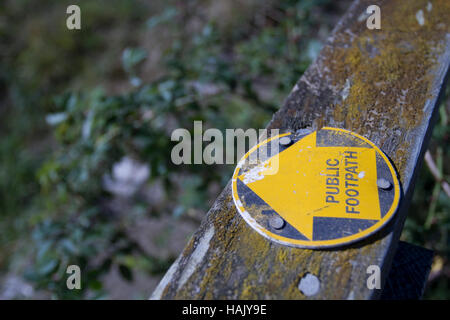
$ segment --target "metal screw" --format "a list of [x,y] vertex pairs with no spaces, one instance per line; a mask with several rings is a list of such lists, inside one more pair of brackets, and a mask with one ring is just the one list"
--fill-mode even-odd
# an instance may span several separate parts
[[284,228],[285,222],[281,217],[277,216],[274,216],[270,218],[269,223],[271,227],[277,230]]
[[292,141],[290,137],[286,136],[279,139],[279,144],[283,146],[287,146],[291,144]]
[[317,276],[313,275],[314,274],[307,273],[300,281],[298,287],[298,288],[303,294],[307,296],[311,296],[315,295],[319,292],[320,286],[320,281]]
[[377,186],[382,189],[385,190],[389,189],[391,187],[391,183],[387,180],[383,178],[377,180]]

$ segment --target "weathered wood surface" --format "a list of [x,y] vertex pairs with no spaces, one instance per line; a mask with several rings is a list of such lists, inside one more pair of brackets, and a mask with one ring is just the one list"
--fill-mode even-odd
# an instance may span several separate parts
[[[349,129],[366,137],[379,146],[391,158],[399,174],[402,185],[403,197],[398,214],[382,231],[354,245],[332,250],[310,250],[285,247],[265,239],[247,225],[237,212],[232,199],[230,182],[225,188],[182,253],[169,270],[151,297],[155,299],[299,299],[306,298],[298,288],[299,280],[307,273],[315,274],[320,279],[320,290],[312,299],[365,299],[378,298],[381,290],[371,290],[366,287],[368,265],[379,265],[384,276],[388,274],[405,218],[412,193],[415,178],[422,161],[425,146],[430,134],[438,97],[444,84],[450,60],[450,1],[404,0],[368,1],[355,1],[336,27],[317,60],[300,79],[280,110],[275,115],[267,127],[290,131],[308,127],[317,128],[328,126]],[[374,3],[381,8],[381,30],[366,29],[366,8]]]

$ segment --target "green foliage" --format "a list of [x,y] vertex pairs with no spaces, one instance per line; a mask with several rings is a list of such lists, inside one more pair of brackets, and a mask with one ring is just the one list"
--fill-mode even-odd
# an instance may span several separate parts
[[[123,67],[135,89],[125,94],[111,96],[99,90],[67,93],[57,96],[54,100],[51,113],[46,116],[47,123],[53,127],[58,146],[36,173],[41,187],[39,210],[33,219],[35,226],[32,235],[36,248],[34,263],[27,270],[27,278],[61,298],[72,298],[75,293],[65,290],[64,269],[69,263],[79,265],[86,274],[84,281],[91,285],[79,292],[79,296],[95,297],[102,292],[100,278],[114,264],[119,265],[119,272],[127,281],[133,278],[132,266],[129,262],[132,256],[145,257],[155,271],[164,271],[167,264],[147,255],[127,236],[121,217],[104,209],[111,196],[103,187],[104,177],[111,173],[112,166],[126,155],[150,165],[151,180],[162,179],[170,202],[178,204],[172,208],[174,215],[179,216],[188,209],[206,210],[208,185],[215,182],[224,183],[230,168],[211,168],[196,166],[176,166],[171,163],[170,153],[174,143],[170,139],[171,130],[185,127],[193,133],[193,120],[203,120],[206,126],[219,128],[250,127],[262,128],[279,104],[278,96],[286,95],[313,57],[301,53],[311,45],[317,45],[317,41],[292,42],[287,50],[283,44],[291,37],[285,31],[287,24],[301,24],[295,16],[293,21],[287,19],[281,24],[265,29],[248,39],[233,44],[231,55],[224,55],[226,48],[219,30],[213,23],[205,24],[200,33],[189,39],[175,39],[171,49],[166,54],[166,75],[146,84],[142,84],[137,69],[147,57],[147,52],[140,48],[126,48],[122,55]],[[273,91],[263,100],[254,84],[265,77]],[[176,14],[170,9],[148,21],[147,25],[152,28]],[[128,252],[128,258],[122,261],[124,249]],[[101,263],[92,266],[92,260],[100,259]],[[181,183],[180,176],[187,176]],[[99,258],[106,251],[106,257]]]

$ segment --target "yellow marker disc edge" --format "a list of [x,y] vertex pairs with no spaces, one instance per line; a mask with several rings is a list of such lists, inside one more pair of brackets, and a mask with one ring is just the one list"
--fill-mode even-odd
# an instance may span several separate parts
[[258,148],[274,139],[280,138],[292,134],[286,133],[275,136],[265,140],[250,149],[238,163],[232,177],[232,196],[237,209],[246,222],[259,233],[266,238],[281,244],[301,248],[317,249],[320,248],[330,248],[352,243],[362,239],[376,232],[384,226],[394,215],[398,206],[400,198],[400,185],[396,171],[387,157],[374,143],[360,135],[345,129],[328,127],[324,127],[319,130],[332,130],[346,133],[354,136],[366,142],[370,145],[381,155],[388,167],[393,178],[394,198],[391,207],[382,219],[370,227],[359,233],[337,239],[327,240],[311,241],[287,238],[271,232],[259,224],[245,209],[237,193],[237,180],[238,174],[247,157]]

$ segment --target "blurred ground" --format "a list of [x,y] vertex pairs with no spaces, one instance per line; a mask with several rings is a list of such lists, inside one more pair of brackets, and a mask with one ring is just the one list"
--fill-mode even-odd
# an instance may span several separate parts
[[[196,166],[173,168],[164,159],[170,151],[170,128],[187,127],[196,119],[202,119],[210,128],[263,128],[296,81],[319,52],[322,44],[351,1],[291,0],[269,1],[162,1],[78,1],[82,11],[82,32],[69,32],[65,27],[65,9],[70,1],[21,1],[5,0],[0,10],[0,298],[100,298],[147,299],[167,268],[179,253],[230,176],[232,166]],[[419,177],[411,211],[401,239],[435,250],[436,255],[426,294],[428,298],[448,299],[450,295],[448,234],[450,201],[425,165]],[[440,174],[448,180],[449,164],[448,152],[450,99],[448,93],[440,109],[440,116],[430,147],[430,152]],[[81,264],[88,274],[84,280],[87,290],[73,295],[64,288],[64,266],[69,263]]]

